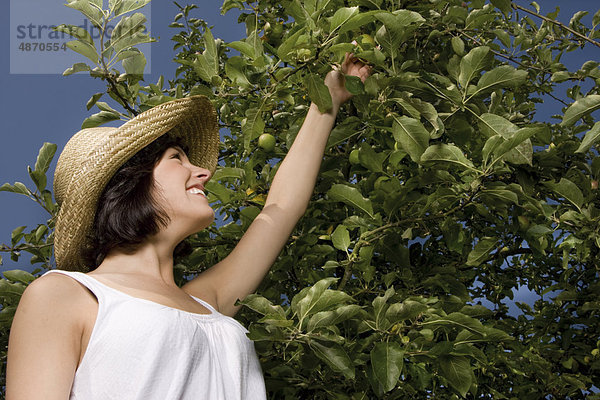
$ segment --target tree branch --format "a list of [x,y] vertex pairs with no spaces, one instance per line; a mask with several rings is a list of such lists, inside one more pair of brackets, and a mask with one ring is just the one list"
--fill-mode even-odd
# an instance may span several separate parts
[[512,3],[512,7],[523,11],[531,15],[538,17],[547,22],[551,23],[560,27],[564,29],[573,34],[573,35],[598,47],[600,47],[600,42],[593,40],[558,21],[552,19],[530,10],[523,7],[519,5]]
[[112,78],[112,76],[107,76],[106,79],[110,85],[112,89],[108,89],[113,91],[119,99],[121,99],[123,107],[125,108],[135,116],[136,116],[140,113],[134,109],[130,107],[126,99],[123,98],[119,92]]

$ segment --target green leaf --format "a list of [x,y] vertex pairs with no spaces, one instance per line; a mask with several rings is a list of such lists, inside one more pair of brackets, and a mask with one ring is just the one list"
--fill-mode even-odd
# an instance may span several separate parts
[[437,111],[433,105],[418,98],[414,97],[409,93],[405,92],[400,92],[398,98],[389,98],[388,100],[396,101],[401,107],[415,119],[425,118],[435,129],[437,131],[443,129],[443,124],[442,124]]
[[580,119],[596,110],[600,109],[600,95],[590,95],[576,101],[570,106],[567,109],[564,114],[563,119],[560,125],[564,127],[568,127],[573,125]]
[[371,146],[364,142],[360,145],[359,158],[360,163],[371,171],[376,172],[383,172],[383,163],[386,157],[386,153],[376,153]]
[[324,113],[329,111],[332,107],[332,99],[328,87],[324,83],[322,77],[316,74],[309,74],[306,78],[306,84],[309,96],[312,102],[314,102],[318,107],[320,112]]
[[462,58],[460,65],[460,72],[458,81],[461,86],[466,89],[471,81],[484,69],[490,64],[489,47],[485,46],[481,46],[473,49],[466,55]]
[[526,127],[518,130],[510,137],[492,150],[497,159],[504,156],[504,160],[516,164],[532,164],[533,148],[531,141],[529,139],[537,134],[545,128],[542,127]]
[[93,40],[91,36],[88,31],[81,27],[73,25],[66,24],[62,24],[53,28],[54,31],[61,32],[65,33],[73,37],[84,41],[89,43],[89,44],[93,45]]
[[535,224],[537,225],[532,225],[527,231],[527,235],[532,237],[535,238],[539,238],[545,235],[549,234],[554,231],[553,230],[547,226],[543,225]]
[[136,13],[130,16],[123,17],[117,24],[111,33],[110,44],[117,54],[118,53],[128,48],[137,44],[150,42],[152,40],[147,34],[143,33],[145,28],[144,24],[146,21],[146,16],[140,13]]
[[292,61],[292,57],[290,56],[292,53],[300,36],[305,32],[306,27],[304,26],[290,36],[281,44],[277,50],[277,54],[279,58],[283,61],[287,61],[288,62]]
[[390,306],[386,303],[395,293],[394,287],[389,287],[386,291],[383,296],[378,296],[372,301],[373,309],[373,315],[377,329],[385,330],[389,327],[390,323],[386,318],[386,313]]
[[70,41],[66,43],[66,46],[76,52],[83,55],[89,59],[93,62],[97,64],[98,62],[98,55],[95,47],[87,42],[80,40]]
[[483,113],[479,118],[479,126],[482,131],[486,136],[490,137],[495,135],[499,135],[506,139],[510,138],[514,132],[515,132],[519,129],[516,126],[506,119],[498,115],[487,113]]
[[448,145],[443,143],[441,144],[436,144],[428,147],[421,157],[420,162],[431,166],[437,163],[443,163],[461,168],[469,169],[473,169],[473,163],[465,157],[462,151],[457,147],[453,145]]
[[275,315],[285,319],[285,312],[281,306],[275,305],[270,301],[262,296],[255,294],[250,294],[242,301],[240,303],[256,312],[266,316],[269,315]]
[[[538,127],[526,128],[521,129],[536,129],[533,131],[525,130],[521,130],[509,121],[498,115],[486,113],[479,117],[479,127],[484,134],[490,137],[496,135],[500,135],[507,142],[501,142],[495,139],[489,144],[487,148],[484,146],[486,154],[493,149],[498,158],[504,153],[504,160],[516,164],[532,164],[533,149],[531,141],[525,138],[530,134],[533,135],[537,134],[541,128]],[[498,147],[491,148],[492,144]]]
[[34,169],[44,174],[48,171],[49,167],[57,149],[57,145],[52,143],[45,142],[40,149],[37,157]]
[[506,47],[510,47],[511,43],[510,38],[510,36],[505,30],[501,29],[494,29],[493,32],[504,46]]
[[456,36],[452,36],[451,43],[453,50],[457,55],[462,56],[464,55],[465,45],[463,41],[460,37]]
[[135,53],[122,60],[122,65],[127,75],[135,76],[141,79],[143,75],[146,64],[146,59],[144,54],[137,49],[133,48],[131,49]]
[[394,324],[394,323],[406,320],[414,319],[422,313],[428,309],[427,305],[417,301],[407,299],[400,303],[391,304],[386,313],[386,317],[390,323]]
[[9,192],[26,195],[30,195],[31,193],[23,183],[19,182],[15,182],[14,185],[9,185],[11,184],[6,183],[1,186],[0,187],[0,192],[3,191]]
[[216,182],[217,181],[212,179],[208,182],[206,182],[205,188],[207,192],[209,203],[215,201],[214,197],[219,200],[223,204],[227,204],[231,201],[231,197],[234,192],[222,185]]
[[330,20],[330,25],[329,32],[332,32],[343,25],[351,19],[351,18],[359,13],[359,6],[353,7],[343,7],[338,9]]
[[360,129],[358,129],[361,121],[358,117],[354,116],[349,116],[344,119],[334,127],[329,137],[327,144],[327,148],[332,148],[330,147],[336,146],[344,142],[348,139],[355,135],[360,134]]
[[356,95],[363,94],[365,89],[362,81],[360,77],[350,75],[346,75],[345,78],[345,86],[348,91],[349,92],[354,95]]
[[244,41],[233,41],[235,42],[228,43],[227,46],[236,50],[245,55],[250,59],[254,59],[254,47],[250,44]]
[[19,282],[23,283],[27,285],[35,280],[35,277],[30,273],[26,271],[15,269],[16,270],[12,270],[4,271],[3,273],[4,277],[9,280],[15,282]]
[[238,56],[233,56],[227,60],[225,66],[225,72],[228,78],[231,79],[234,84],[246,88],[252,85],[244,72],[248,65],[246,61],[242,57]]
[[103,92],[99,92],[101,93],[96,93],[90,98],[86,104],[86,107],[88,111],[92,108],[95,104],[104,94]]
[[354,379],[355,373],[354,365],[352,363],[348,355],[340,345],[327,343],[327,346],[321,344],[316,341],[310,341],[309,345],[317,357],[326,362],[334,371],[341,372],[347,379]]
[[357,29],[375,20],[375,14],[380,13],[380,10],[372,10],[374,11],[360,12],[355,14],[343,24],[340,27],[338,31],[338,36],[345,32]]
[[500,201],[505,203],[509,203],[518,204],[518,195],[514,192],[509,190],[503,189],[485,189],[480,192],[485,195],[495,197]]
[[413,161],[419,162],[429,143],[429,133],[422,124],[421,122],[413,118],[404,116],[398,117],[394,116],[393,133],[395,139],[410,156]]
[[385,51],[389,53],[395,58],[398,54],[399,48],[425,20],[419,13],[403,9],[392,12],[379,12],[374,16],[384,24],[376,33],[376,41],[381,44]]
[[110,8],[110,3],[114,3],[114,15],[117,17],[124,14],[141,8],[148,4],[152,0],[116,0],[108,2]]
[[246,150],[250,150],[250,142],[255,139],[259,137],[264,131],[265,126],[265,122],[262,117],[262,108],[265,103],[261,103],[260,106],[256,107],[248,108],[245,113],[246,117],[242,120],[241,125],[242,132],[244,136],[244,147]]
[[82,124],[81,129],[99,126],[108,122],[120,119],[120,115],[112,112],[106,111],[102,111],[92,115],[84,120]]
[[571,73],[567,71],[558,71],[554,73],[553,73],[551,77],[551,81],[553,82],[560,83],[565,81],[571,78]]
[[500,145],[505,142],[504,138],[499,134],[491,136],[487,139],[482,150],[482,157],[484,162],[487,162],[489,158],[497,148]]
[[12,283],[5,279],[0,279],[0,298],[9,299],[15,302],[18,302],[21,296],[25,289],[25,287],[20,283]]
[[340,201],[345,203],[366,213],[372,218],[374,217],[372,205],[370,199],[364,198],[357,188],[342,184],[334,184],[331,189],[328,190],[327,194],[330,199],[334,201]]
[[497,245],[499,239],[492,237],[485,237],[480,239],[478,243],[474,246],[473,250],[468,255],[466,264],[470,266],[477,266],[484,262],[488,257],[490,253]]
[[347,252],[350,244],[350,238],[348,230],[344,225],[338,225],[334,231],[331,236],[333,244],[336,249],[341,250]]
[[419,13],[403,9],[392,12],[381,12],[376,14],[376,18],[382,21],[392,40],[391,44],[398,46],[404,42],[425,20]]
[[389,392],[397,385],[403,366],[404,351],[401,346],[401,345],[395,342],[380,342],[375,344],[374,348],[370,351],[370,356],[373,373],[385,392]]
[[380,43],[384,50],[389,53],[393,57],[397,57],[398,53],[398,49],[402,43],[402,38],[400,34],[395,31],[390,29],[383,25],[376,33],[376,39],[378,43]]
[[83,0],[69,0],[69,2],[65,4],[66,6],[77,10],[83,13],[90,21],[95,27],[100,28],[102,25],[104,20],[102,8],[102,0],[98,5],[95,1]]
[[544,185],[550,189],[560,197],[563,197],[577,207],[580,212],[583,204],[584,198],[583,194],[576,184],[566,178],[562,178],[558,183],[551,181],[543,182]]
[[511,0],[491,0],[491,2],[496,8],[500,9],[503,13],[507,15],[510,14],[511,10]]
[[[324,278],[315,283],[313,286],[303,289],[292,299],[291,306],[292,311],[296,313],[300,319],[304,319],[309,314],[313,314],[325,310],[322,303],[320,307],[316,307],[322,295],[326,292],[328,287],[338,280],[338,278]],[[347,296],[344,292],[336,292],[339,293],[343,293]],[[333,290],[329,290],[329,292],[334,292]]]
[[576,153],[584,153],[588,151],[590,147],[596,144],[600,138],[600,122],[597,122],[586,134],[583,139],[579,147],[576,151]]
[[91,71],[91,67],[86,64],[87,63],[76,63],[71,67],[67,68],[63,73],[63,76],[67,76],[78,72],[87,71]]
[[526,82],[528,73],[524,70],[518,70],[511,66],[507,65],[503,65],[485,73],[483,75],[480,79],[477,85],[477,90],[475,94],[490,92],[498,88],[516,87],[525,83]]
[[310,332],[319,327],[327,327],[336,325],[348,319],[352,318],[363,309],[357,305],[343,305],[331,311],[320,311],[311,316],[306,329]]
[[207,28],[204,34],[204,39],[205,49],[202,54],[197,54],[194,63],[194,69],[202,79],[209,83],[212,82],[212,77],[219,74],[219,59],[214,38],[209,28]]
[[463,356],[445,355],[439,356],[440,370],[441,374],[455,390],[457,390],[464,398],[472,385],[473,375],[468,358]]
[[222,167],[217,169],[212,177],[212,181],[220,181],[224,179],[228,179],[232,178],[239,179],[243,179],[245,175],[245,170],[241,168],[227,167]]
[[29,166],[27,168],[29,176],[36,186],[37,188],[40,192],[44,190],[48,181],[44,172],[32,170]]

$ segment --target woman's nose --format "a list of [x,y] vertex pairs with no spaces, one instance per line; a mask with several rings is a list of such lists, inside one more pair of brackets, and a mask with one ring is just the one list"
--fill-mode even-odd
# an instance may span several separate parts
[[199,178],[205,180],[203,181],[208,181],[212,177],[212,173],[207,169],[195,166],[194,165],[194,169],[193,173],[196,178]]

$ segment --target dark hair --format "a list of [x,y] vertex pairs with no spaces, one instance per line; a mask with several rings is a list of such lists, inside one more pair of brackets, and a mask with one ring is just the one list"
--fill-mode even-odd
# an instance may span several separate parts
[[98,200],[94,221],[89,239],[90,247],[83,249],[82,255],[90,270],[94,270],[99,266],[110,251],[116,248],[129,252],[133,251],[148,237],[155,234],[169,222],[167,214],[158,205],[152,195],[152,190],[154,186],[153,169],[168,148],[178,146],[186,150],[178,141],[165,134],[141,150],[119,168],[104,189]]

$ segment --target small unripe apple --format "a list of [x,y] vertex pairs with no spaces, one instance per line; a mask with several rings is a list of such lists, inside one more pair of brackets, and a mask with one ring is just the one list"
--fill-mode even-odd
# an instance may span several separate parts
[[591,189],[593,190],[597,190],[598,188],[598,181],[596,180],[592,180],[591,183]]
[[270,152],[274,150],[275,146],[275,138],[273,135],[266,133],[260,135],[258,139],[258,143],[259,147],[260,147],[267,152]]
[[349,156],[349,162],[354,165],[360,164],[359,155],[359,150],[357,149],[353,149],[355,150],[352,150]]

